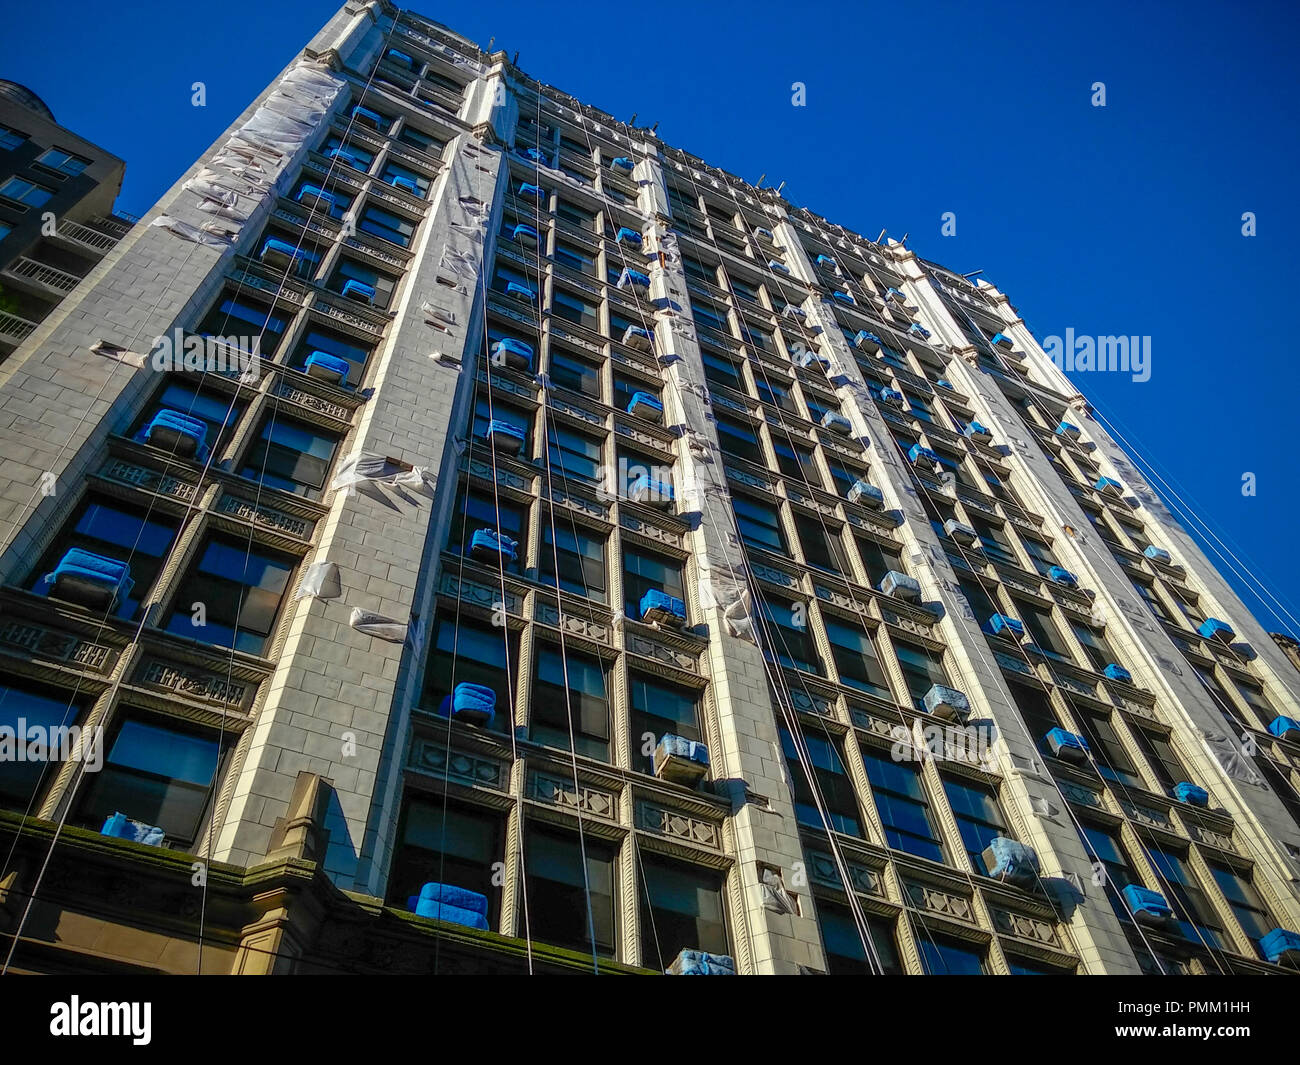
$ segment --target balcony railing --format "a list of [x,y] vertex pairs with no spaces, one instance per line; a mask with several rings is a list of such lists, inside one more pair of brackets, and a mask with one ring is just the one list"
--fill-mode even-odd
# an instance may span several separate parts
[[71,291],[82,280],[78,276],[52,267],[29,258],[19,256],[5,269],[11,274],[33,280],[52,288],[62,291]]
[[118,242],[121,237],[107,233],[73,222],[65,220],[59,223],[57,230],[58,234],[85,246],[101,252],[105,252],[113,248]]
[[6,312],[0,312],[0,338],[8,342],[20,342],[28,336],[37,327],[37,323]]

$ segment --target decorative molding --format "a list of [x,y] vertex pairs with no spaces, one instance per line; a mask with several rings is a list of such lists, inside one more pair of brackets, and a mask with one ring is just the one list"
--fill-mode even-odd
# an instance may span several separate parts
[[194,699],[234,707],[244,707],[246,699],[251,693],[248,685],[230,681],[219,675],[158,659],[148,659],[143,662],[136,675],[136,682],[144,686],[172,692]]
[[447,750],[446,740],[418,738],[413,745],[409,764],[414,769],[451,781],[473,786],[482,786],[497,789],[503,788],[504,765],[496,760],[456,750]]
[[25,621],[14,620],[0,623],[0,645],[14,649],[33,659],[41,658],[63,662],[99,673],[106,673],[117,657],[113,648],[84,639],[76,635]]
[[712,822],[692,817],[682,812],[669,809],[647,801],[640,801],[636,807],[636,826],[663,835],[716,849],[721,847],[720,826]]
[[618,817],[617,797],[614,793],[602,790],[580,783],[576,789],[573,781],[534,771],[530,778],[529,795],[535,799],[589,815],[614,820]]

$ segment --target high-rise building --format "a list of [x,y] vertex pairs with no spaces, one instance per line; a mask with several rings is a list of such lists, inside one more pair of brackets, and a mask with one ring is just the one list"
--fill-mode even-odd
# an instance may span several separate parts
[[48,106],[30,88],[0,79],[0,362],[38,327],[130,228],[134,220],[113,210],[126,168],[121,160],[58,124]]
[[347,4],[66,300],[57,321],[26,339],[0,368],[0,724],[82,732],[0,762],[0,946],[14,971],[292,972],[640,971],[1058,974],[1277,972],[1300,957],[1300,703],[1294,667],[1168,510],[999,289],[927,262],[897,242],[874,243],[528,77],[506,57],[381,1]]

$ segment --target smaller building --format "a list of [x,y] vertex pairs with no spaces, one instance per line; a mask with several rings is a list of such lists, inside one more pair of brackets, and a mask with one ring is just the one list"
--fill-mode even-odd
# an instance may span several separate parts
[[47,105],[30,88],[0,79],[0,363],[36,328],[121,239],[135,220],[113,211],[125,172],[125,162],[60,125]]

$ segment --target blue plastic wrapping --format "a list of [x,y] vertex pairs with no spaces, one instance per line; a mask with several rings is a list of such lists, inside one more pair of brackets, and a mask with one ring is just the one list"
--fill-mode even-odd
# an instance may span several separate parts
[[496,359],[513,368],[525,370],[531,368],[533,357],[533,349],[528,343],[507,337],[499,340],[492,345],[491,352]]
[[965,693],[945,685],[935,684],[928,690],[923,698],[923,704],[927,712],[942,718],[964,721],[970,712],[969,700]]
[[1130,672],[1123,667],[1115,663],[1110,663],[1105,668],[1103,672],[1106,677],[1113,680],[1129,683],[1132,683],[1132,678]]
[[350,365],[346,359],[318,350],[311,352],[304,364],[304,372],[313,377],[326,380],[342,385],[347,383]]
[[175,410],[165,408],[157,412],[153,417],[135,436],[136,442],[145,443],[167,450],[181,457],[191,457],[201,463],[206,462],[209,450],[207,443],[208,426],[205,422]]
[[65,552],[53,571],[45,575],[44,580],[50,587],[49,593],[52,597],[79,602],[101,602],[110,607],[129,596],[134,586],[129,567],[126,563],[78,548],[72,548]]
[[524,445],[526,438],[525,431],[503,420],[491,419],[484,434],[495,450],[507,452],[511,454],[518,454]]
[[1059,565],[1052,565],[1049,570],[1049,577],[1058,584],[1073,588],[1077,587],[1078,583],[1076,575]]
[[1173,911],[1161,893],[1135,884],[1128,884],[1121,893],[1129,910],[1135,917],[1154,923],[1165,923],[1173,919]]
[[1260,939],[1259,944],[1262,953],[1271,963],[1278,964],[1283,962],[1300,963],[1300,933],[1278,927],[1272,930]]
[[1236,636],[1235,632],[1229,624],[1219,619],[1211,617],[1206,619],[1199,627],[1197,631],[1204,638],[1230,643]]
[[666,971],[667,975],[736,975],[734,959],[730,956],[718,955],[691,949],[683,948]]
[[642,243],[642,237],[641,233],[628,227],[620,227],[616,234],[615,243],[621,243],[625,242],[639,247]]
[[101,835],[130,840],[150,846],[161,846],[165,839],[164,830],[160,827],[148,825],[131,819],[118,811],[107,818],[101,830]]
[[638,391],[633,394],[627,408],[627,413],[649,420],[662,421],[664,410],[662,402],[656,397],[646,392]]
[[1173,790],[1175,797],[1180,801],[1194,806],[1207,807],[1209,798],[1208,792],[1203,788],[1191,782],[1184,781],[1176,784]]
[[1018,639],[1024,637],[1024,627],[1021,621],[999,613],[993,615],[989,620],[988,625],[994,635],[1008,635]]
[[472,534],[470,542],[470,552],[471,556],[482,561],[491,561],[504,560],[513,563],[517,556],[517,543],[509,537],[489,529],[481,529]]
[[1291,717],[1279,715],[1268,724],[1268,731],[1277,738],[1282,738],[1296,741],[1300,741],[1300,723]]
[[1041,870],[1035,850],[1025,844],[1011,838],[996,836],[989,843],[982,856],[990,877],[1005,880],[1012,883],[1026,884],[1035,882]]
[[376,294],[375,287],[354,279],[349,279],[342,287],[341,293],[344,297],[371,304]]
[[915,444],[909,449],[908,454],[909,459],[914,465],[919,461],[923,460],[932,464],[938,463],[938,456],[930,449],[919,444]]
[[684,601],[657,589],[650,589],[643,596],[639,604],[642,621],[666,621],[674,619],[684,622],[686,615]]

